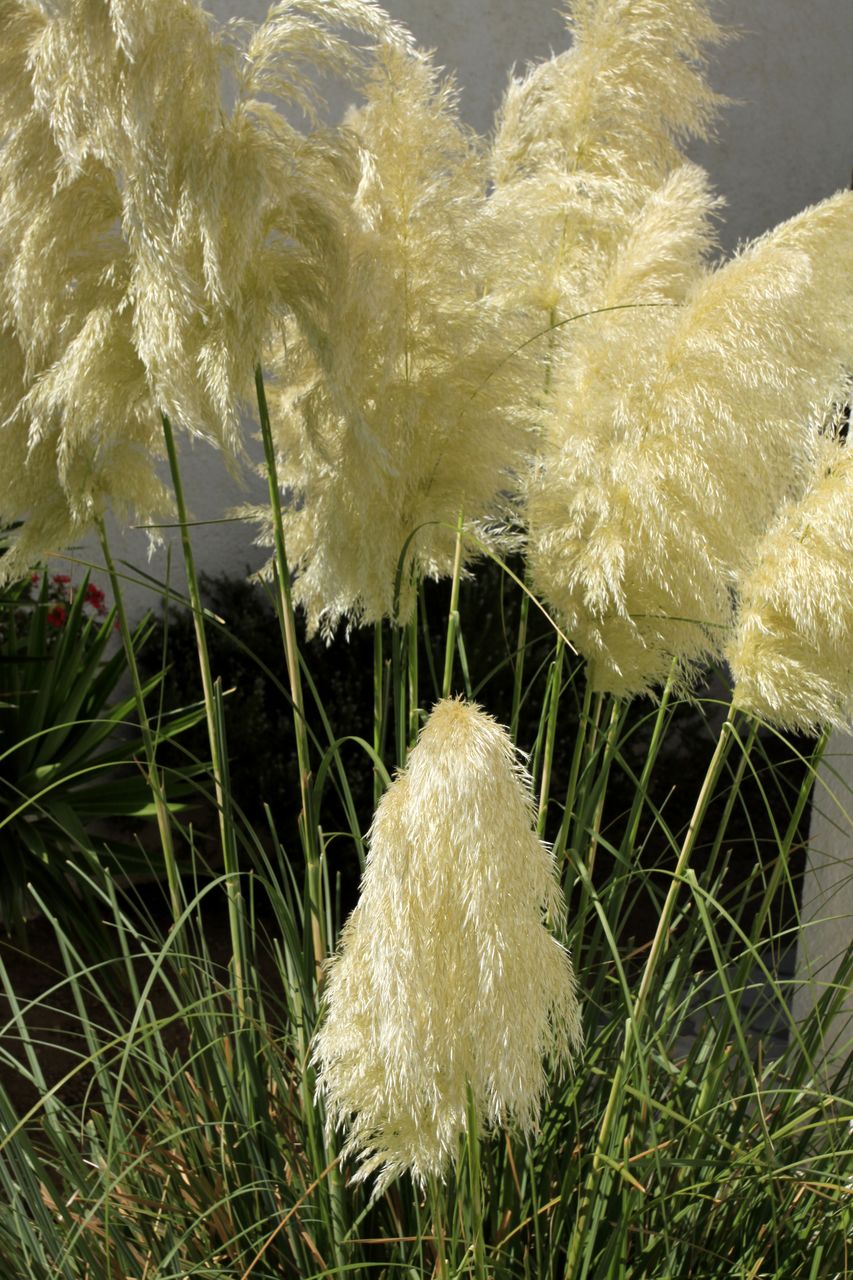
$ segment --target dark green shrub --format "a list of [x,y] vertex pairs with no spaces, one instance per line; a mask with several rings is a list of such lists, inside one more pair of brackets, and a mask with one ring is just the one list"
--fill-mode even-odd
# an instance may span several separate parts
[[[149,866],[135,845],[113,838],[94,838],[92,824],[149,817],[152,812],[151,794],[140,761],[144,759],[132,696],[121,696],[120,687],[128,666],[122,648],[109,655],[116,611],[107,609],[103,591],[86,578],[75,591],[65,575],[37,575],[6,588],[0,602],[0,922],[15,929],[33,906],[30,884],[41,901],[62,913],[69,905],[64,863],[69,856],[96,851],[117,873],[137,873]],[[199,718],[198,709],[167,714],[157,730],[163,739],[171,739]],[[140,652],[152,632],[151,618],[144,618],[134,631],[134,649]],[[171,800],[187,791],[184,769],[165,783]],[[152,694],[163,678],[158,672],[149,678],[146,691]]]

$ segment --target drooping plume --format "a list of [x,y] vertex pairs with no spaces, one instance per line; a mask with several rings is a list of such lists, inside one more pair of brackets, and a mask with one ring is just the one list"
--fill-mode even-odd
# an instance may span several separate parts
[[1,563],[4,578],[25,571],[34,561],[79,539],[93,520],[109,507],[146,519],[163,515],[170,506],[154,469],[159,447],[158,423],[143,366],[135,350],[127,294],[131,267],[118,227],[121,202],[115,179],[102,160],[90,154],[70,164],[57,144],[53,118],[44,103],[36,72],[56,33],[39,6],[7,2],[0,10],[0,137],[0,307],[3,313],[0,355],[4,373],[0,395],[0,524],[24,520]]
[[[485,195],[485,170],[477,142],[459,122],[454,93],[425,57],[386,45],[366,92],[367,105],[346,120],[360,148],[361,168],[347,233],[348,271],[338,279],[321,324],[328,338],[321,349],[306,341],[299,325],[288,336],[277,371],[282,391],[271,390],[282,485],[295,497],[285,513],[289,551],[298,573],[293,594],[307,611],[310,626],[331,632],[342,615],[367,623],[389,615],[403,622],[412,608],[411,580],[451,573],[458,513],[473,525],[495,515],[529,444],[530,418],[520,415],[519,361],[507,361],[510,348],[501,312],[482,296],[482,281],[493,262],[493,242]],[[395,578],[404,547],[407,551],[399,601],[395,600]]]
[[540,395],[538,456],[523,485],[533,583],[582,652],[592,660],[595,685],[626,695],[652,691],[673,672],[678,684],[689,685],[703,660],[721,654],[731,627],[734,580],[783,499],[802,489],[826,415],[845,385],[853,324],[853,305],[836,287],[851,271],[853,203],[846,194],[825,202],[760,239],[720,269],[711,270],[716,201],[701,170],[685,162],[682,149],[688,137],[705,135],[721,102],[704,80],[704,49],[723,38],[704,0],[577,0],[568,7],[574,46],[510,84],[493,151],[495,217],[525,225],[518,243],[529,246],[492,285],[522,341],[546,347],[546,372]]
[[[10,340],[24,355],[22,392],[1,423],[10,481],[0,519],[26,521],[19,548],[3,561],[7,573],[26,555],[74,542],[110,504],[146,517],[164,513],[165,497],[154,467],[161,450],[161,410],[181,429],[207,438],[234,460],[241,455],[240,405],[253,386],[254,367],[290,312],[305,317],[307,333],[317,298],[341,270],[340,203],[353,175],[352,147],[331,130],[298,131],[269,101],[271,94],[309,109],[311,68],[348,75],[368,60],[372,39],[401,37],[371,0],[278,5],[246,41],[238,68],[242,27],[217,30],[196,0],[59,0],[49,11],[37,4],[7,0],[0,8],[3,80],[0,86],[0,299]],[[334,30],[346,24],[371,38],[357,49]],[[222,85],[230,72],[236,104],[224,100]],[[43,503],[21,505],[44,485]]]
[[[601,305],[600,292],[615,253],[633,231],[644,203],[685,161],[683,146],[691,137],[705,137],[723,100],[711,90],[704,77],[704,50],[723,38],[709,14],[707,0],[569,0],[566,21],[572,36],[572,46],[511,82],[501,108],[491,161],[495,189],[492,203],[496,219],[515,227],[516,253],[508,259],[509,273],[500,271],[492,287],[527,313],[527,337],[557,321]],[[548,340],[559,345],[562,334]]]
[[377,1195],[392,1178],[408,1170],[419,1181],[442,1175],[464,1132],[469,1085],[480,1122],[489,1128],[510,1123],[528,1131],[536,1122],[545,1082],[543,1057],[565,1063],[580,1042],[580,1019],[569,955],[544,925],[560,918],[561,900],[552,856],[535,834],[529,783],[506,731],[474,705],[447,699],[434,707],[406,768],[382,798],[374,820],[360,900],[343,931],[339,952],[330,963],[326,988],[327,1012],[316,1039],[314,1054],[330,1125],[343,1125],[348,1131],[344,1152],[360,1157],[359,1179],[378,1171]]
[[757,548],[752,563],[739,584],[741,600],[737,628],[727,653],[735,683],[733,705],[765,718],[786,729],[814,732],[825,726],[849,730],[853,724],[853,468],[853,451],[837,438],[827,438],[817,453],[811,483],[801,499],[787,503]]
[[512,80],[502,108],[494,152],[496,177],[502,183],[553,165],[570,172],[639,183],[648,189],[657,186],[682,160],[682,146],[692,137],[706,137],[723,100],[705,81],[705,49],[723,40],[722,30],[711,18],[708,0],[567,0],[567,24],[572,37],[572,48],[533,68],[525,77]]
[[658,285],[646,294],[648,243],[642,235],[634,241],[639,270],[632,272],[628,253],[616,258],[613,276],[627,281],[623,291],[604,289],[609,302],[655,303],[580,321],[575,342],[553,374],[552,393],[543,414],[543,450],[528,487],[529,555],[533,582],[586,656],[594,659],[597,685],[625,695],[649,691],[664,681],[675,663],[676,679],[689,685],[698,664],[709,655],[721,655],[731,626],[734,583],[781,503],[804,487],[828,410],[844,394],[853,324],[853,298],[836,287],[853,269],[853,196],[842,192],[767,234],[718,270],[700,274],[682,305],[670,306]]

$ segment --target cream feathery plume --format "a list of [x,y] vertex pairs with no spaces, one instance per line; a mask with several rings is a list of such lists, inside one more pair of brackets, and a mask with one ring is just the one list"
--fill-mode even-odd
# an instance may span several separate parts
[[[43,33],[47,20],[41,5],[34,0],[0,0],[0,141],[0,146],[5,147],[21,126],[22,120],[32,108],[32,95],[30,51]],[[33,173],[34,181],[43,180],[43,175]]]
[[4,317],[0,351],[4,377],[0,419],[0,442],[4,463],[0,494],[0,522],[21,522],[1,563],[4,579],[27,570],[33,562],[80,539],[94,518],[110,507],[152,521],[170,511],[170,503],[155,470],[160,434],[144,368],[135,352],[127,298],[129,263],[116,223],[122,205],[113,175],[92,155],[73,167],[66,164],[33,88],[32,65],[51,33],[47,16],[35,5],[7,4],[0,11],[0,45],[3,61],[0,110],[4,133],[0,153],[0,302]]
[[[683,306],[631,310],[588,320],[589,332],[577,342],[554,377],[554,390],[544,415],[545,447],[528,489],[529,553],[533,582],[586,656],[594,659],[597,686],[624,694],[648,692],[666,679],[675,662],[677,681],[689,685],[700,661],[721,654],[732,622],[732,590],[779,505],[804,487],[829,407],[844,394],[853,324],[853,296],[837,287],[853,273],[853,195],[843,192],[774,229],[717,271],[704,273]],[[624,256],[616,274],[631,283],[630,263]],[[632,284],[625,301],[643,300]]]
[[[490,203],[493,217],[515,244],[489,280],[489,290],[511,321],[517,345],[539,339],[555,368],[577,337],[569,319],[608,305],[616,256],[654,271],[654,256],[664,241],[678,242],[683,256],[682,293],[692,282],[713,239],[709,220],[717,206],[699,169],[686,164],[681,150],[687,138],[705,135],[723,100],[704,81],[704,50],[724,37],[709,15],[707,0],[575,0],[566,6],[573,46],[511,82],[500,113],[491,159],[495,187]],[[680,234],[667,238],[665,225],[654,226],[648,201],[660,188],[659,213],[682,220],[698,211],[692,244]],[[636,242],[639,228],[649,237],[641,248]]]
[[567,23],[573,39],[572,48],[533,68],[524,78],[512,79],[502,107],[494,147],[494,175],[499,185],[556,164],[566,172],[639,183],[648,189],[659,184],[682,160],[682,146],[690,137],[706,137],[717,112],[725,100],[711,90],[704,78],[705,49],[723,40],[723,32],[710,16],[708,0],[567,0]]
[[[376,39],[404,40],[373,0],[287,0],[272,7],[266,20],[254,30],[238,23],[217,33],[202,31],[200,7],[184,3],[194,16],[194,39],[202,44],[201,60],[190,46],[185,69],[171,65],[175,0],[158,0],[163,17],[147,43],[148,54],[129,63],[124,73],[134,100],[150,92],[144,72],[156,49],[160,78],[172,84],[212,63],[211,80],[198,82],[201,108],[181,106],[182,131],[177,133],[168,97],[129,159],[137,178],[129,223],[144,228],[144,237],[131,241],[135,267],[134,291],[140,352],[170,410],[181,424],[223,443],[229,455],[241,454],[240,405],[253,398],[254,371],[280,333],[286,316],[296,314],[316,346],[324,343],[315,321],[324,296],[347,271],[342,229],[345,206],[356,168],[354,153],[345,132],[318,129],[306,135],[289,122],[280,105],[296,105],[311,121],[317,116],[316,84],[321,76],[359,81]],[[230,112],[219,101],[219,76],[234,63],[237,100]],[[366,48],[342,37],[338,28],[370,37]],[[124,0],[124,8],[148,16],[151,4]],[[157,182],[151,185],[149,152],[158,159]]]
[[[491,267],[494,244],[485,195],[485,171],[475,139],[459,124],[455,93],[425,57],[389,44],[381,48],[363,108],[346,119],[361,152],[361,175],[353,190],[346,242],[350,269],[339,279],[319,322],[328,339],[320,350],[295,329],[286,339],[278,372],[282,391],[270,387],[282,485],[295,497],[285,512],[289,553],[298,572],[293,594],[308,614],[309,626],[330,633],[343,615],[356,622],[372,622],[387,615],[404,622],[414,603],[411,580],[451,574],[459,511],[469,525],[496,516],[528,446],[530,417],[523,418],[519,405],[524,393],[520,362],[506,361],[509,345],[501,312],[482,293],[482,275]],[[408,548],[399,601],[394,597],[398,562]],[[477,553],[466,545],[466,559]]]
[[[307,311],[320,287],[341,272],[339,205],[353,171],[351,149],[340,131],[300,132],[270,101],[270,95],[313,113],[312,74],[355,76],[369,60],[370,49],[343,37],[340,26],[372,38],[404,39],[372,0],[287,1],[274,6],[259,28],[236,22],[218,29],[196,0],[61,0],[32,54],[34,93],[71,172],[96,158],[114,175],[121,193],[121,227],[132,265],[129,292],[135,342],[158,404],[177,424],[223,447],[229,459],[242,456],[241,403],[252,396],[255,368],[289,310]],[[222,94],[229,79],[237,99],[233,110]]]
[[[345,271],[340,225],[357,169],[352,144],[325,130],[306,138],[258,95],[276,91],[293,101],[312,64],[347,73],[370,57],[368,47],[354,51],[328,25],[339,22],[372,36],[397,32],[370,0],[278,5],[246,41],[237,81],[238,103],[229,114],[223,103],[220,82],[237,61],[242,30],[217,31],[196,0],[59,0],[51,7],[8,0],[0,6],[0,121],[0,302],[25,364],[19,399],[2,420],[7,463],[16,475],[38,476],[51,489],[37,505],[14,506],[32,484],[9,485],[2,518],[28,522],[21,547],[41,544],[39,553],[76,539],[111,500],[145,520],[163,517],[164,491],[154,468],[162,449],[161,410],[179,426],[210,439],[235,459],[242,449],[239,403],[253,388],[254,368],[287,313],[296,313],[316,346],[323,342],[314,320],[331,282]],[[4,573],[15,567],[13,554],[4,558]],[[58,511],[66,503],[65,537]]]
[[375,816],[360,900],[343,930],[338,953],[329,961],[325,1016],[313,1045],[319,1092],[326,1102],[328,1124],[349,1130],[343,1153],[359,1156],[358,1180],[378,1172],[374,1195],[407,1169],[418,1182],[443,1174],[467,1126],[466,1109],[469,1086],[479,1119],[486,1128],[511,1124],[527,1132],[536,1125],[546,1080],[543,1057],[564,1065],[581,1043],[580,1016],[569,955],[544,924],[559,918],[562,902],[552,855],[535,834],[529,782],[506,731],[474,704],[448,699],[436,704],[403,771],[383,796]]
[[220,369],[213,370],[206,342],[212,305],[205,292],[205,270],[210,260],[198,231],[198,205],[203,206],[222,169],[213,151],[225,123],[220,87],[231,53],[195,0],[122,0],[116,4],[93,0],[61,0],[33,56],[33,84],[36,101],[50,125],[66,168],[73,174],[95,159],[108,169],[120,192],[119,229],[130,267],[126,298],[133,321],[133,339],[159,407],[181,426],[222,445],[231,456],[241,448],[232,387]]
[[[36,562],[79,541],[91,527],[93,520],[111,510],[121,519],[159,520],[171,511],[171,497],[153,470],[151,429],[146,420],[150,406],[134,407],[133,395],[147,392],[129,337],[114,326],[121,323],[106,311],[90,317],[90,322],[57,364],[34,382],[26,377],[24,355],[16,338],[8,326],[0,331],[0,445],[5,463],[0,470],[0,525],[22,522],[9,536],[6,552],[0,560],[0,582],[25,574]],[[125,430],[116,432],[117,421]]]
[[737,627],[726,654],[735,682],[733,705],[764,718],[784,728],[814,733],[825,727],[849,730],[853,724],[853,453],[847,443],[830,436],[817,452],[812,482],[801,500],[787,503],[757,548],[750,566],[739,582],[740,604]]

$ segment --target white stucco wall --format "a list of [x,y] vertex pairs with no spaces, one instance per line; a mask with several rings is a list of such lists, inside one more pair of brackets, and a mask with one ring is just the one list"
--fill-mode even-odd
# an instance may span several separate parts
[[[714,184],[729,201],[723,240],[728,249],[850,183],[853,160],[853,2],[845,0],[719,0],[718,17],[739,28],[740,38],[716,54],[710,77],[715,87],[739,102],[725,113],[715,143],[694,146],[692,155],[709,170]],[[555,0],[387,0],[388,10],[411,27],[421,44],[435,49],[439,63],[457,72],[465,117],[480,131],[488,130],[512,64],[522,65],[564,45],[564,27]],[[822,793],[815,810],[814,864],[807,879],[805,912],[809,919],[807,964],[812,967],[846,946],[853,914],[850,829]],[[197,519],[215,519],[241,497],[210,451],[199,445],[185,457],[188,498]],[[195,534],[201,568],[239,573],[260,563],[261,555],[239,525],[209,525]],[[849,742],[835,741],[833,765],[845,781],[825,769],[822,782],[848,789],[840,800],[850,813],[852,771]],[[165,562],[162,554],[145,566],[146,536],[132,531],[116,538],[117,553],[162,576]],[[267,9],[263,0],[212,0],[209,7],[219,19],[235,15],[260,20]],[[813,922],[831,909],[835,920],[823,930]],[[143,591],[132,594],[137,608],[150,597]],[[263,493],[259,483],[252,478],[247,492]],[[180,556],[176,545],[174,559],[180,581]]]
[[840,1067],[853,1048],[853,988],[840,993],[837,972],[853,937],[853,736],[837,734],[830,741],[814,791],[807,870],[803,890],[795,992],[793,1006],[797,1022],[801,1024],[814,1005],[829,990],[840,998],[837,1013],[824,1028],[827,1076],[824,1084],[830,1085],[833,1066]]

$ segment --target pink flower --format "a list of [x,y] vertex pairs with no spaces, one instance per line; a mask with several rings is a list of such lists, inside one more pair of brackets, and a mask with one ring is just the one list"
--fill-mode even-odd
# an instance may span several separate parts
[[106,614],[105,596],[105,592],[91,582],[87,584],[85,592],[85,603],[90,606],[100,615]]
[[56,629],[60,629],[64,626],[67,619],[67,611],[66,606],[60,603],[55,603],[48,611],[46,618],[48,625]]

